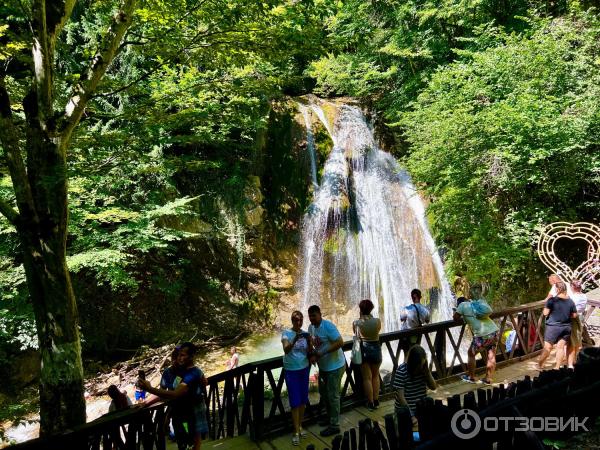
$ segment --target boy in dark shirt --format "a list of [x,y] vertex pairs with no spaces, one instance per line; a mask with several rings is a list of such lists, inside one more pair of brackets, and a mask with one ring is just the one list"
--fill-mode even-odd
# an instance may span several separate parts
[[164,400],[172,400],[172,413],[173,421],[178,423],[187,424],[187,432],[184,427],[176,427],[176,437],[179,448],[186,448],[187,444],[193,442],[193,450],[200,450],[202,436],[208,432],[208,426],[206,416],[206,406],[203,393],[207,382],[203,372],[195,366],[193,360],[196,350],[195,345],[188,342],[181,345],[179,351],[177,359],[177,367],[175,371],[175,377],[172,381],[172,385],[164,388],[153,388],[147,380],[137,380],[140,387]]

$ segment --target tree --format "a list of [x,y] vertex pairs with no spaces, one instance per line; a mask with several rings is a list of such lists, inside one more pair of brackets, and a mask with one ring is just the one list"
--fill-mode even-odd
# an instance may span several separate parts
[[0,211],[18,231],[29,292],[35,315],[41,362],[40,395],[40,429],[42,435],[52,434],[85,422],[85,403],[83,395],[83,375],[76,303],[66,262],[66,245],[68,217],[67,200],[67,154],[73,133],[80,121],[87,105],[111,62],[119,50],[123,37],[131,24],[135,7],[135,0],[123,0],[88,67],[87,71],[74,85],[70,96],[62,108],[58,108],[55,92],[55,48],[61,31],[73,12],[75,0],[52,1],[34,0],[32,4],[31,38],[32,70],[30,87],[22,102],[26,122],[21,126],[15,119],[6,83],[6,72],[0,73],[0,139],[11,178],[18,210],[14,209],[7,199],[0,199]]

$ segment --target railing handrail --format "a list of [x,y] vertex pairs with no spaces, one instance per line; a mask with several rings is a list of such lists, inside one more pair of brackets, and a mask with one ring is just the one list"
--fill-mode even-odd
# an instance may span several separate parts
[[[281,399],[282,379],[276,383],[272,371],[283,368],[282,355],[244,364],[236,368],[215,374],[207,378],[209,391],[206,400],[211,415],[209,420],[219,429],[210,431],[218,437],[227,435],[231,436],[235,429],[243,434],[250,423],[250,431],[255,432],[267,423],[274,429],[282,423],[285,411]],[[397,351],[392,349],[392,343],[411,336],[424,337],[427,345],[432,353],[432,363],[442,372],[436,372],[438,377],[448,377],[457,376],[456,368],[465,370],[465,364],[461,358],[459,350],[463,338],[465,326],[462,320],[447,320],[412,329],[394,331],[380,334],[381,345],[387,349],[393,359],[394,369],[399,362],[399,343]],[[109,414],[82,425],[64,434],[25,442],[16,446],[20,449],[39,448],[58,439],[78,438],[101,439],[97,436],[106,436],[106,429],[117,430],[128,423],[135,433],[143,433],[150,429],[158,437],[160,424],[151,424],[152,420],[158,421],[164,414],[169,402],[160,402],[145,408],[134,408]],[[491,319],[501,319],[500,329],[504,330],[507,323],[512,323],[518,334],[517,340],[524,348],[525,357],[533,356],[538,353],[539,338],[543,339],[539,325],[542,319],[541,311],[537,316],[537,312],[544,304],[544,300],[540,300],[504,309],[490,314]],[[274,393],[270,412],[266,417],[263,410],[265,403],[264,392],[265,380],[269,383]],[[449,364],[438,361],[440,351],[444,352],[451,344],[454,348],[454,356]],[[347,390],[350,382],[354,391],[356,380],[352,380],[352,370],[347,367],[347,379],[343,389],[343,396],[347,396]],[[589,299],[586,320],[596,308],[600,307],[600,301]],[[510,353],[501,348],[500,359],[508,360],[513,359],[514,347]],[[523,332],[522,328],[529,323],[536,333],[532,344],[530,332]],[[461,330],[459,337],[454,341],[449,330],[459,326]],[[345,341],[342,349],[347,352],[352,349],[352,341]],[[244,405],[240,413],[238,403],[241,399],[240,394],[244,394]],[[434,344],[431,333],[436,333]],[[441,335],[440,348],[436,346]]]

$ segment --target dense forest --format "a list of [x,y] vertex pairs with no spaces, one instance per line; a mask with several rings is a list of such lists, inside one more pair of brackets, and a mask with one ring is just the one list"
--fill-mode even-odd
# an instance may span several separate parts
[[[534,250],[541,227],[556,220],[600,222],[600,3],[594,1],[460,0],[391,0],[387,1],[279,0],[59,1],[5,0],[0,7],[0,363],[0,372],[10,370],[9,361],[35,361],[45,336],[44,317],[55,298],[76,299],[76,305],[62,312],[73,319],[71,358],[80,362],[79,333],[84,354],[104,359],[141,344],[157,345],[193,335],[201,339],[270,326],[282,297],[293,297],[300,220],[310,202],[312,188],[306,158],[300,153],[305,135],[295,120],[295,98],[312,93],[321,97],[354,97],[372,114],[386,147],[407,167],[428,204],[428,218],[451,280],[484,280],[497,306],[542,298],[546,273]],[[65,247],[64,294],[41,293],[45,278],[34,275],[43,267],[61,274],[61,248]],[[9,393],[36,379],[3,373]],[[36,254],[52,254],[43,265],[36,265]],[[562,257],[577,259],[579,248],[569,249]],[[327,151],[326,137],[316,135],[323,154]]]

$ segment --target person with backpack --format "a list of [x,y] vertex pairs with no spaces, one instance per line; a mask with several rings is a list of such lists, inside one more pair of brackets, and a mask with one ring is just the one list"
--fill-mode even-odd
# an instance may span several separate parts
[[474,284],[470,290],[472,301],[468,301],[464,296],[457,299],[457,306],[454,310],[453,318],[457,321],[461,319],[468,325],[473,335],[473,339],[468,350],[468,373],[460,378],[464,381],[474,383],[478,382],[475,377],[475,369],[476,365],[475,358],[478,353],[482,353],[487,356],[486,373],[486,377],[481,380],[484,384],[491,385],[496,366],[496,360],[495,356],[499,335],[499,331],[498,327],[490,317],[492,310],[485,300],[481,299],[482,293],[482,288],[480,284]]
[[[413,289],[411,292],[411,296],[412,304],[404,308],[400,315],[400,319],[402,323],[401,330],[407,330],[419,327],[429,323],[431,318],[431,314],[429,309],[421,303],[422,295],[420,289]],[[405,362],[407,360],[408,350],[419,343],[419,336],[414,335],[404,338],[400,342],[400,346],[403,350]]]

